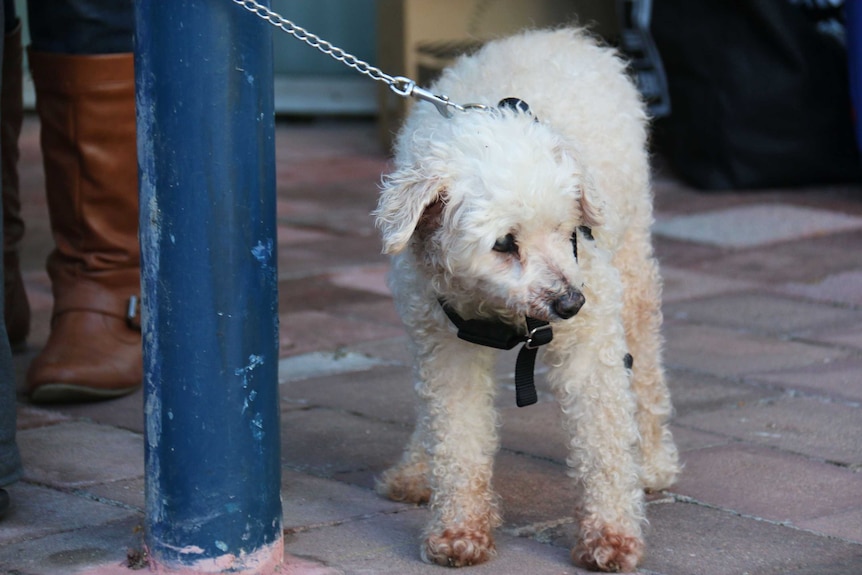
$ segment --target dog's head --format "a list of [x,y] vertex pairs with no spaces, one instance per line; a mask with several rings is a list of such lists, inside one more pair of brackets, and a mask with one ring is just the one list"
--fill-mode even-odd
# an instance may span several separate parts
[[585,301],[582,292],[584,243],[592,239],[588,231],[602,225],[602,215],[591,180],[574,147],[523,110],[506,108],[496,113],[473,111],[457,114],[451,119],[407,124],[397,143],[396,170],[385,178],[375,220],[383,236],[383,251],[391,255],[412,248],[437,294],[460,311],[473,315],[517,318],[526,315],[551,321],[571,318]]

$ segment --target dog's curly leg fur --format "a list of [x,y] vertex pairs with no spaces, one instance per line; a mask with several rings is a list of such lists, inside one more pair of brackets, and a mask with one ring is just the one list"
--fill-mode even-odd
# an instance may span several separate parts
[[579,525],[579,538],[572,552],[574,561],[591,568],[606,571],[631,571],[637,565],[643,550],[641,527],[644,517],[644,496],[639,477],[640,469],[636,455],[637,433],[634,416],[635,402],[628,386],[628,376],[620,361],[609,361],[618,355],[619,345],[590,344],[585,342],[582,348],[573,352],[567,360],[551,372],[550,379],[556,383],[564,413],[564,424],[570,434],[570,452],[567,462],[579,488],[579,504],[575,512]]
[[644,497],[639,478],[640,469],[635,456],[637,432],[633,417],[635,406],[626,386],[621,389],[621,382],[627,378],[623,367],[590,365],[601,360],[586,358],[586,352],[562,370],[589,375],[570,378],[561,391],[566,426],[570,434],[570,451],[568,463],[579,488],[579,505],[575,513],[579,523],[579,538],[572,552],[573,559],[582,565],[605,571],[631,571],[637,563],[643,551],[641,524],[644,519]]
[[479,564],[491,558],[495,552],[492,530],[500,523],[496,497],[491,486],[494,456],[498,448],[497,419],[493,403],[495,382],[492,376],[492,351],[466,345],[447,332],[439,332],[432,342],[424,341],[417,371],[420,380],[416,387],[420,402],[419,422],[401,462],[383,475],[379,490],[390,498],[421,501],[426,493],[431,493],[432,520],[425,530],[421,555],[424,561],[455,567]]
[[[579,537],[572,551],[573,561],[590,568],[606,571],[632,571],[643,553],[644,545],[641,526],[645,519],[640,460],[638,456],[638,431],[635,418],[636,400],[630,385],[630,375],[622,360],[627,350],[619,300],[622,285],[618,274],[613,269],[604,269],[601,291],[585,288],[587,304],[570,324],[557,327],[561,335],[549,346],[547,359],[551,367],[548,378],[558,397],[564,414],[563,423],[570,437],[568,464],[578,487],[579,501],[575,513],[579,526]],[[605,265],[604,258],[598,255],[582,258],[582,265],[597,269]]]
[[623,286],[623,318],[628,348],[634,359],[632,387],[637,399],[637,409],[636,416],[639,430],[642,461],[642,482],[647,491],[657,491],[669,487],[674,481],[679,472],[678,454],[668,423],[672,410],[670,396],[662,366],[661,351],[663,340],[660,332],[662,320],[661,303],[661,283],[657,263],[654,258],[648,237],[632,237],[645,234],[646,226],[629,228],[620,250],[615,255],[614,266],[621,270]]
[[430,459],[423,444],[427,431],[421,428],[421,417],[413,434],[398,464],[387,470],[376,480],[376,489],[378,493],[394,501],[418,504],[424,504],[429,502],[431,496],[430,475]]

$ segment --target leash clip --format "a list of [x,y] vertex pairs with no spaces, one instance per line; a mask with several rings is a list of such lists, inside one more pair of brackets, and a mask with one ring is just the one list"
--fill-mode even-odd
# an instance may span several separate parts
[[425,89],[420,87],[411,79],[404,77],[396,77],[390,85],[391,90],[396,94],[403,97],[411,97],[434,104],[440,114],[446,118],[451,118],[453,115],[453,110],[464,111],[464,108],[450,101],[447,95],[437,95]]

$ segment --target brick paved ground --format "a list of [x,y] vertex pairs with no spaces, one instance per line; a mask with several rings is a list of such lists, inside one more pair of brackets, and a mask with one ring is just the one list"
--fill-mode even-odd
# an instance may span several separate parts
[[[677,412],[673,427],[686,466],[677,485],[649,502],[648,555],[640,572],[657,575],[852,575],[862,570],[862,187],[829,187],[790,191],[709,194],[692,191],[659,169],[656,177],[657,247],[665,276],[666,358]],[[356,120],[278,126],[278,228],[280,284],[283,493],[287,552],[295,558],[291,573],[402,574],[443,572],[418,561],[418,536],[427,511],[379,499],[371,490],[373,477],[395,460],[410,431],[412,397],[403,333],[383,281],[387,266],[369,214],[375,203],[377,180],[387,165],[372,124]],[[19,403],[19,437],[26,468],[24,479],[10,489],[16,508],[0,525],[0,572],[20,574],[129,573],[123,565],[128,549],[140,549],[144,507],[141,394],[110,402],[47,409]],[[498,536],[499,555],[492,564],[469,569],[473,573],[557,575],[582,572],[569,564],[567,548],[573,538],[572,491],[565,476],[564,449],[556,424],[557,410],[543,386],[539,405],[516,409],[510,387],[511,356],[499,361],[504,446],[498,460],[496,484],[504,499],[505,523]],[[27,285],[35,313],[29,352],[16,358],[20,381],[29,360],[46,340],[52,296],[42,262],[50,246],[35,120],[26,120],[21,165],[28,229],[23,258]]]

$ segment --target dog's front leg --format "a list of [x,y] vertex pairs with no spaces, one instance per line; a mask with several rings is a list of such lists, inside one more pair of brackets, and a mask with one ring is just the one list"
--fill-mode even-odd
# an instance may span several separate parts
[[455,567],[477,564],[488,560],[494,553],[493,529],[500,523],[496,497],[491,486],[494,457],[498,449],[497,416],[493,403],[495,386],[492,370],[494,351],[463,342],[446,332],[418,356],[419,382],[416,387],[420,403],[420,424],[430,461],[431,508],[433,516],[425,531],[421,554],[425,561]]
[[643,552],[642,523],[644,519],[644,497],[639,480],[639,464],[636,453],[638,435],[635,417],[636,401],[630,389],[629,373],[624,364],[625,346],[621,329],[603,329],[594,324],[576,346],[553,350],[552,369],[549,378],[560,400],[564,414],[563,420],[570,437],[568,464],[578,487],[579,501],[575,512],[579,527],[579,537],[571,555],[575,562],[593,569],[628,572],[634,570]]

